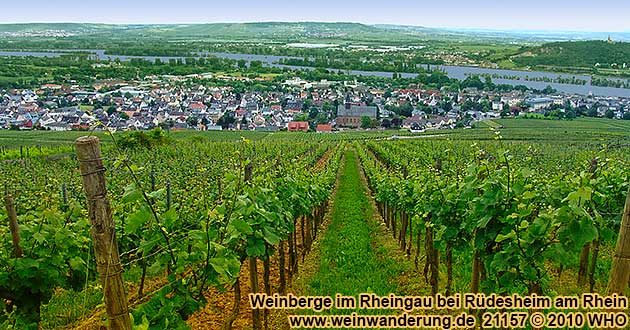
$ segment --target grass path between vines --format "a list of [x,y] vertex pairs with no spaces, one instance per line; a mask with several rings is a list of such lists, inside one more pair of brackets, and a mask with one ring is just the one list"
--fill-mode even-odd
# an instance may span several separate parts
[[[355,150],[346,150],[331,210],[327,217],[327,228],[315,243],[312,251],[306,260],[303,271],[293,284],[290,291],[296,295],[325,296],[334,297],[337,293],[356,297],[360,293],[373,292],[379,295],[386,295],[390,293],[403,294],[415,294],[426,293],[426,289],[421,287],[419,277],[415,271],[413,263],[407,259],[397,250],[396,243],[387,232],[379,217],[376,207],[370,196]],[[286,330],[286,315],[280,322]],[[335,311],[335,313],[347,313],[347,311]]]

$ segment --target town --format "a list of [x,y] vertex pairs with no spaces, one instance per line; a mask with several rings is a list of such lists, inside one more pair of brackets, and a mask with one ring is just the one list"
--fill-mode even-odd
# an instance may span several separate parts
[[[407,88],[390,88],[357,81],[350,76],[344,81],[309,81],[296,77],[276,83],[273,90],[258,90],[254,88],[238,91],[231,87],[232,83],[260,81],[270,83],[272,78],[235,76],[208,74],[148,76],[141,80],[127,81],[110,79],[97,81],[90,85],[68,84],[45,84],[35,89],[20,89],[2,90],[0,96],[0,128],[18,130],[41,130],[60,131],[93,129],[114,131],[137,130],[148,130],[158,127],[171,130],[217,130],[308,131],[327,132],[356,129],[403,129],[415,132],[428,130],[466,128],[474,127],[477,121],[509,117],[522,117],[568,119],[583,116],[630,120],[630,98],[559,93],[555,91],[538,93],[527,90],[492,91],[471,87],[453,91],[443,87],[439,90],[423,88],[422,84],[411,85]],[[206,83],[208,79],[224,82],[220,84]]]

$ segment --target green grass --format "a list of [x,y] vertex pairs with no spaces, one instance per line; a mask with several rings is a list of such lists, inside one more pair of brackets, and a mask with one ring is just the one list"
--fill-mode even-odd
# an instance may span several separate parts
[[[496,138],[494,132],[489,129],[491,127],[501,132],[501,136],[506,140],[523,141],[560,141],[582,143],[630,143],[630,121],[596,118],[578,118],[573,120],[533,119],[517,118],[489,120],[476,123],[477,129],[436,130],[428,131],[421,135],[439,135],[438,139],[487,140]],[[199,142],[238,141],[242,137],[252,140],[268,139],[281,140],[291,140],[308,138],[349,140],[387,137],[394,134],[406,135],[406,131],[401,133],[393,130],[384,132],[380,131],[360,132],[347,132],[322,136],[314,133],[239,131],[173,131],[168,133],[174,140],[182,143]],[[15,158],[15,151],[19,157],[19,147],[30,147],[29,156],[40,155],[39,146],[56,148],[59,150],[44,150],[43,155],[72,152],[72,146],[76,138],[91,133],[83,131],[56,132],[44,131],[16,131],[0,130],[0,158],[7,159]],[[94,132],[101,140],[103,144],[111,144],[111,139],[106,132]],[[114,135],[124,134],[120,132]]]
[[[76,138],[89,134],[89,132],[74,131],[62,132],[38,131],[37,130],[31,131],[18,131],[0,130],[0,145],[9,148],[18,148],[21,146],[55,146],[72,144]],[[103,139],[105,134],[99,131],[96,135]]]
[[510,60],[502,60],[497,63],[501,69],[514,69],[517,67],[515,63],[514,63]]
[[398,290],[393,280],[402,272],[401,265],[387,255],[388,251],[383,245],[377,244],[374,236],[380,232],[374,217],[375,212],[366,194],[366,188],[361,179],[355,150],[346,151],[342,172],[340,177],[332,211],[332,219],[321,244],[319,269],[310,281],[307,293],[314,295],[325,295],[334,297],[337,293],[354,296],[366,292],[373,292],[380,295],[385,295]]
[[103,303],[103,298],[102,289],[97,286],[91,286],[84,290],[80,291],[68,290],[59,290],[50,301],[47,305],[42,305],[41,312],[41,329],[58,329],[73,323],[82,318],[93,313],[95,307]]
[[475,123],[476,129],[436,130],[427,131],[422,135],[439,135],[432,138],[439,139],[468,140],[472,141],[481,140],[496,140],[495,132],[499,132],[503,140],[533,142],[531,141],[548,142],[564,142],[576,144],[630,144],[630,121],[596,118],[579,118],[572,120],[561,120],[540,118],[536,119],[526,118],[512,118],[508,119],[501,119],[487,120]]
[[[514,119],[502,119],[494,120],[498,123],[507,127],[514,128],[538,128],[561,129],[587,129],[598,130],[610,128],[618,128],[621,130],[630,130],[630,121],[626,121],[610,119],[596,118],[589,118],[584,117],[573,120],[549,120],[527,119],[522,119],[518,118]],[[626,131],[629,136],[630,132]]]
[[[111,138],[108,133],[101,131],[91,133],[86,131],[68,131],[62,132],[40,131],[36,130],[30,131],[18,131],[0,130],[0,147],[11,148],[46,146],[47,147],[71,146],[78,137],[92,134],[98,136],[102,143],[111,143]],[[244,131],[189,131],[174,131],[167,133],[177,141],[181,140],[186,142],[190,139],[200,139],[208,141],[220,141],[239,140],[243,137],[253,140],[257,140],[262,138],[269,134],[268,132]],[[114,134],[116,136],[124,134],[122,131]]]

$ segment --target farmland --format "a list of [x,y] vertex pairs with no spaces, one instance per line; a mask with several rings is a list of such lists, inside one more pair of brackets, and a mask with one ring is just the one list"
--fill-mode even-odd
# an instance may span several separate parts
[[326,134],[281,132],[149,132],[140,134],[92,132],[0,132],[2,187],[14,206],[20,233],[20,256],[9,229],[5,207],[0,210],[0,282],[1,308],[11,306],[0,318],[2,328],[33,329],[97,329],[108,321],[102,299],[103,288],[94,259],[94,246],[82,178],[93,173],[82,173],[73,143],[78,136],[93,134],[100,139],[107,195],[110,200],[126,298],[134,324],[152,329],[280,328],[287,327],[285,311],[253,313],[247,302],[248,292],[299,293],[313,296],[356,295],[363,293],[413,295],[476,292],[511,294],[570,295],[593,291],[606,295],[613,253],[630,178],[630,128],[625,121],[587,118],[568,121],[518,118],[483,121],[473,129],[439,130],[410,136],[394,130]]

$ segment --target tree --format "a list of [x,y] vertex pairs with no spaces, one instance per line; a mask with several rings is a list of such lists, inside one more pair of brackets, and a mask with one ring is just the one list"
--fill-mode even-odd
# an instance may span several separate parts
[[491,77],[487,76],[485,78],[485,89],[489,90],[493,90],[497,87],[496,86],[492,81]]
[[187,118],[186,121],[187,124],[192,127],[196,127],[198,124],[198,118],[194,117],[195,116],[191,116]]
[[480,90],[484,88],[484,83],[483,83],[478,75],[471,75],[466,78],[466,79],[462,81],[461,86],[463,88],[470,88],[468,87],[476,88]]
[[308,99],[305,99],[302,106],[302,111],[307,111],[311,108],[312,104],[312,100]]
[[477,102],[475,102],[469,99],[467,99],[462,105],[462,110],[465,111],[480,111],[482,108],[481,104]]
[[405,102],[399,106],[388,106],[389,110],[390,110],[399,115],[405,116],[406,117],[410,117],[412,114],[413,110],[413,106],[409,102]]
[[227,112],[222,116],[221,116],[217,122],[217,125],[221,126],[224,129],[228,129],[230,125],[235,123],[236,121],[233,112]]
[[388,119],[386,118],[382,120],[381,125],[382,127],[386,128],[390,128],[392,125],[391,121]]
[[550,94],[555,93],[558,91],[549,85],[545,87],[541,92],[543,94]]
[[484,112],[490,112],[488,111],[492,110],[491,102],[487,99],[484,99],[480,102],[481,106],[481,110]]
[[586,116],[588,111],[587,107],[584,105],[580,105],[580,106],[576,108],[576,115],[579,116]]
[[174,126],[174,122],[170,119],[166,121],[158,124],[158,127],[164,130],[168,130]]
[[319,112],[319,111],[316,106],[312,106],[309,111],[309,118],[312,119],[316,118],[318,116]]
[[371,127],[372,121],[370,117],[368,116],[362,116],[361,119],[361,128],[365,128],[363,129],[369,128]]
[[452,104],[449,100],[444,100],[440,102],[440,107],[446,111],[451,111],[453,109]]
[[299,114],[298,116],[294,117],[294,121],[308,121],[308,119],[309,119],[307,114],[303,113]]
[[334,110],[333,105],[329,102],[328,101],[324,101],[322,104],[322,112],[329,113],[333,111]]
[[614,112],[612,110],[608,109],[605,113],[605,117],[611,119],[614,117]]
[[399,128],[402,124],[402,119],[398,117],[396,117],[391,120],[392,127]]
[[630,120],[630,110],[626,110],[628,111],[625,111],[622,118],[625,120]]
[[318,124],[324,124],[328,123],[328,119],[327,115],[323,113],[319,113],[316,118],[315,122]]

